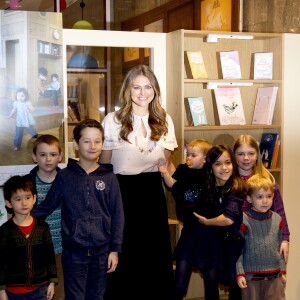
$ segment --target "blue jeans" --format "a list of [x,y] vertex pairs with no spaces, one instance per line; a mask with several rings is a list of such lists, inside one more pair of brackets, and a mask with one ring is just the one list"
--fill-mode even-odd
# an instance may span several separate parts
[[40,93],[40,96],[43,97],[50,97],[52,99],[53,103],[54,106],[58,106],[58,92],[55,90],[45,90],[45,91]]
[[107,279],[107,271],[108,253],[96,254],[88,257],[86,254],[79,251],[72,251],[64,249],[62,253],[62,261],[64,277],[65,300],[102,300],[105,291]]
[[38,136],[38,134],[35,128],[32,125],[28,127],[16,127],[16,134],[14,139],[14,143],[15,147],[20,148],[22,143],[24,129],[26,129],[32,137],[37,138]]
[[15,294],[8,292],[7,291],[8,299],[11,300],[46,300],[47,292],[47,288],[48,288],[45,284],[37,289],[31,292],[22,294]]

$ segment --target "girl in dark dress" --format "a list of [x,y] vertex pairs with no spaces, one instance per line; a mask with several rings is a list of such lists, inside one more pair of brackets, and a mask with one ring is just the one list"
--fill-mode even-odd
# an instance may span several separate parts
[[186,292],[189,279],[193,268],[197,269],[201,272],[204,282],[206,300],[219,300],[219,283],[230,285],[235,279],[235,263],[240,253],[243,242],[239,235],[239,226],[242,220],[242,207],[244,188],[244,183],[239,177],[233,154],[229,147],[225,145],[218,145],[212,147],[208,152],[206,158],[205,170],[206,182],[205,186],[202,190],[194,209],[194,213],[190,212],[190,222],[186,222],[180,239],[176,247],[174,254],[176,261],[176,274],[181,277],[176,278],[177,287],[174,299],[178,300],[182,300]]

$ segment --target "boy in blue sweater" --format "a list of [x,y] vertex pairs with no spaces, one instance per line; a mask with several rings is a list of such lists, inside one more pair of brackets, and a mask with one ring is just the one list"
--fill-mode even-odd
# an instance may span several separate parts
[[45,217],[49,215],[61,204],[62,218],[62,244],[63,248],[62,261],[64,276],[65,300],[84,299],[102,299],[106,287],[107,273],[115,271],[118,261],[118,254],[121,250],[124,224],[124,218],[122,202],[118,181],[115,175],[111,164],[99,164],[98,159],[102,150],[104,137],[102,125],[97,121],[92,119],[85,119],[77,124],[73,131],[74,140],[73,144],[79,155],[79,160],[69,159],[67,167],[58,173],[44,201],[32,210],[35,215]]
[[242,291],[242,300],[262,300],[266,299],[281,300],[285,300],[285,279],[282,275],[286,273],[286,267],[283,255],[280,255],[280,247],[282,239],[282,227],[283,225],[281,217],[276,213],[270,210],[273,201],[274,191],[274,185],[270,179],[257,174],[251,177],[246,183],[247,195],[247,201],[252,204],[252,207],[246,210],[243,214],[243,222],[241,226],[241,232],[245,239],[245,243],[243,251],[236,265],[237,273],[237,282]]

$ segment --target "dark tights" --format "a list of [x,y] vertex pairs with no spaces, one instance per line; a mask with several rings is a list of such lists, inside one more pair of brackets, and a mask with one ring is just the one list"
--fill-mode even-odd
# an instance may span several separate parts
[[[191,264],[185,260],[176,261],[175,284],[175,294],[172,300],[182,300],[186,294],[193,268],[192,264]],[[205,300],[219,300],[218,279],[218,275],[216,269],[210,269],[212,270],[207,270],[203,272],[203,276],[205,292]]]

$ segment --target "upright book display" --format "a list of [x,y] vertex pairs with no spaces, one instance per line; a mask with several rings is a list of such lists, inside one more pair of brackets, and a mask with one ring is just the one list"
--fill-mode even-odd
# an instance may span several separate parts
[[218,88],[214,90],[216,101],[217,108],[219,117],[220,125],[242,125],[246,124],[244,112],[243,105],[239,88]]
[[207,119],[205,111],[205,109],[202,97],[190,97],[185,100],[187,101],[186,110],[189,124],[194,126],[203,125],[207,125]]
[[271,125],[272,123],[277,96],[278,88],[279,87],[260,87],[262,88],[258,88],[256,100],[253,117],[252,122],[252,124],[259,124],[264,125],[262,124]]
[[260,145],[260,150],[263,164],[266,168],[270,169],[272,164],[272,162],[275,157],[274,158],[274,153],[276,146],[278,142],[279,134],[277,133],[263,133],[261,138]]
[[258,53],[254,53],[254,63],[253,74],[253,78],[257,80],[260,79],[272,79],[273,77],[273,52],[256,52]]
[[240,65],[239,54],[237,50],[232,50],[234,51],[221,51],[220,54],[220,59],[222,71],[223,79],[241,79],[241,69]]
[[208,77],[205,66],[203,58],[201,51],[196,51],[194,52],[188,51],[186,52],[188,63],[187,74],[190,74],[189,78],[190,77],[194,79],[205,78],[207,78]]

